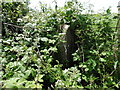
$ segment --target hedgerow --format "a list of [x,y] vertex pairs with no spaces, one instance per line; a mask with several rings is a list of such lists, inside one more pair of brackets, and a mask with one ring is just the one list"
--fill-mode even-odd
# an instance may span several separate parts
[[[41,88],[45,89],[52,88],[52,89],[59,88],[90,88],[88,89],[95,88],[119,88],[120,84],[119,79],[120,81],[119,73],[120,75],[120,71],[119,64],[120,66],[119,58],[120,60],[118,48],[114,46],[119,43],[117,41],[116,34],[117,30],[112,27],[116,27],[117,19],[116,20],[115,15],[110,12],[110,8],[103,13],[93,14],[86,13],[86,14],[81,13],[85,10],[83,5],[79,1],[73,0],[65,3],[64,7],[55,7],[55,9],[47,8],[47,6],[41,3],[41,11],[36,11],[32,10],[25,13],[22,17],[14,16],[16,20],[10,17],[9,18],[5,17],[5,19],[10,20],[15,22],[14,24],[9,21],[3,20],[3,24],[4,23],[10,24],[7,26],[15,27],[15,31],[16,30],[21,30],[21,32],[8,32],[13,30],[6,26],[2,29],[8,31],[1,40],[2,42],[2,50],[0,59],[2,67],[2,71],[0,74],[2,77],[2,88]],[[73,61],[67,61],[73,65],[69,67],[64,67],[64,63],[61,63],[62,60],[58,60],[59,57],[54,56],[60,51],[58,49],[62,41],[63,45],[65,41],[60,39],[64,35],[59,27],[63,24],[66,24],[74,27],[74,30],[77,37],[77,41],[75,42],[77,46],[77,50],[73,54]],[[14,11],[8,10],[3,12],[3,14],[6,13],[10,16],[12,16],[11,12],[16,13]],[[6,6],[10,4],[12,5],[11,9],[15,9],[13,6],[17,6],[15,2],[13,3],[5,3]],[[17,11],[19,15],[23,14],[21,9]],[[2,8],[5,10],[7,7]]]

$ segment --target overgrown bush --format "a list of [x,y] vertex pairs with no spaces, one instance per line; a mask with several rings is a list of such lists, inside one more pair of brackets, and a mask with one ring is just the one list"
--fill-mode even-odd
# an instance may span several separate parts
[[[119,61],[118,52],[113,50],[115,49],[117,50],[118,48],[113,46],[116,44],[116,29],[111,27],[115,27],[116,21],[114,18],[114,14],[110,14],[109,8],[103,15],[102,13],[98,14],[81,14],[84,9],[81,3],[75,0],[66,2],[64,7],[61,8],[56,6],[55,10],[46,7],[46,5],[41,5],[41,11],[32,11],[30,12],[22,18],[21,18],[24,25],[22,29],[22,33],[13,33],[14,37],[8,34],[12,33],[8,33],[7,37],[2,39],[2,50],[0,60],[3,68],[0,74],[2,76],[3,88],[42,88],[47,89],[48,87],[53,89],[54,88],[119,88],[120,84],[119,80],[120,80],[118,72],[120,70],[119,67],[120,62]],[[65,41],[60,41],[60,37],[63,35],[59,28],[60,24],[65,24],[72,25],[77,28],[74,29],[76,34],[78,38],[77,42],[76,42],[78,50],[73,54],[73,61],[74,65],[71,67],[63,69],[63,64],[58,60],[53,57],[54,53],[58,53],[58,47],[60,42],[64,42]]]

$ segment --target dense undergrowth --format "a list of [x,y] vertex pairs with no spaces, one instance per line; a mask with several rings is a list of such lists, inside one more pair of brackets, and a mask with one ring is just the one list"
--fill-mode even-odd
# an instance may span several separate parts
[[[3,3],[3,11],[2,13],[4,17],[3,19],[3,32],[4,32],[1,40],[2,42],[2,50],[0,59],[2,67],[2,71],[0,73],[2,77],[2,88],[41,88],[45,89],[50,88],[90,88],[88,89],[95,88],[119,88],[120,84],[120,76],[119,78],[120,70],[120,58],[117,45],[118,44],[116,36],[117,29],[112,27],[116,27],[117,21],[114,14],[111,13],[109,9],[104,12],[97,14],[88,14],[90,13],[82,14],[84,8],[81,3],[75,0],[71,0],[73,1],[66,2],[65,6],[60,8],[61,7],[55,7],[55,9],[47,8],[47,6],[41,3],[41,11],[35,11],[33,10],[30,12],[27,7],[23,4],[14,2],[15,3]],[[58,52],[59,43],[65,41],[61,41],[60,38],[64,34],[60,31],[59,27],[61,24],[65,24],[72,25],[75,27],[74,31],[78,38],[76,43],[78,48],[74,54],[73,52],[73,59],[72,63],[74,63],[73,66],[65,68],[61,62],[53,57],[54,53]],[[23,5],[24,10],[19,7]],[[11,8],[5,7],[11,5]]]

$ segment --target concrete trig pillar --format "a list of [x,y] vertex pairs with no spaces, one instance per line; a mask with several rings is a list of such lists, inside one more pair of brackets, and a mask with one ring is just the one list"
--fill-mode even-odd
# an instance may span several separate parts
[[77,50],[77,46],[75,42],[76,42],[77,38],[75,34],[75,26],[71,24],[72,25],[62,24],[64,25],[60,25],[60,29],[63,35],[60,37],[60,41],[61,40],[66,42],[60,42],[58,46],[58,52],[59,53],[55,54],[55,58],[58,60],[59,60],[60,63],[63,64],[63,68],[67,68],[73,66],[74,62],[73,64],[73,58],[72,54]]

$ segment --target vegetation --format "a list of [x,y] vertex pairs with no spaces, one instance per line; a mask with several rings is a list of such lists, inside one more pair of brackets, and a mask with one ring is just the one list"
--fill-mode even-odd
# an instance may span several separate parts
[[[3,14],[2,25],[3,23],[2,44],[2,50],[0,59],[2,67],[2,71],[0,73],[2,77],[2,88],[41,88],[45,89],[52,88],[50,89],[61,88],[83,88],[87,89],[98,88],[113,88],[115,89],[120,87],[120,76],[119,78],[120,70],[120,58],[119,54],[118,47],[116,47],[117,41],[116,35],[117,29],[112,27],[116,27],[117,21],[116,15],[111,13],[109,8],[104,13],[93,14],[89,14],[90,11],[86,14],[81,13],[85,10],[82,4],[76,0],[72,0],[65,3],[64,7],[59,7],[55,6],[55,9],[47,8],[47,6],[43,4],[39,5],[41,6],[40,11],[30,10],[25,3],[17,2],[6,3],[2,2],[3,9],[2,16]],[[59,52],[58,48],[60,47],[60,42],[65,43],[65,41],[60,38],[65,34],[58,28],[61,24],[66,24],[74,27],[74,31],[77,37],[77,41],[75,42],[77,46],[77,50],[72,54],[73,60],[67,62],[72,63],[72,66],[65,67],[63,63],[59,59],[55,57],[55,54]]]

